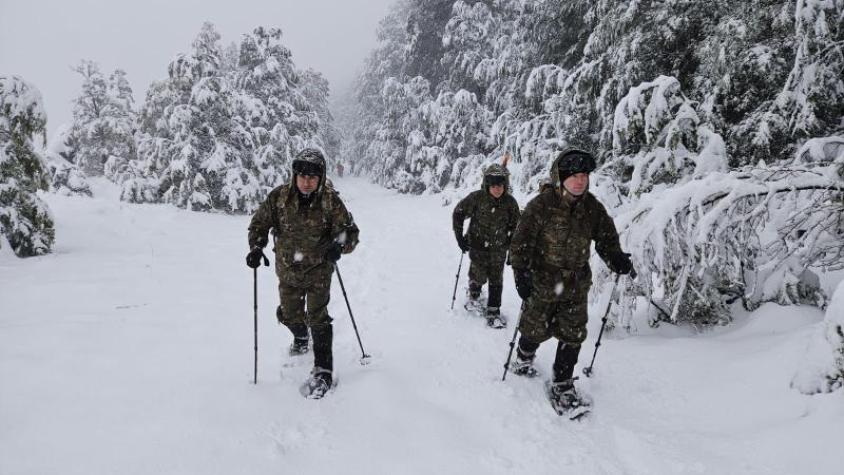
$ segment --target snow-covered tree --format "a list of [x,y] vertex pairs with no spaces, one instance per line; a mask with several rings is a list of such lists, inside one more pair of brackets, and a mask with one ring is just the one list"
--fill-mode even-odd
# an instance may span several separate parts
[[[256,207],[268,190],[289,178],[290,164],[298,151],[306,147],[325,148],[320,133],[320,118],[305,94],[302,77],[295,67],[290,50],[281,43],[281,29],[258,27],[250,34],[243,36],[240,46],[240,60],[234,83],[237,90],[235,111],[247,130],[251,130],[252,142],[255,149],[252,160],[247,166],[257,181],[258,187],[252,207]],[[330,121],[330,115],[324,118]]]
[[55,239],[53,219],[47,205],[37,196],[37,191],[48,189],[49,183],[44,160],[32,142],[39,133],[45,142],[46,117],[40,92],[31,84],[17,76],[0,76],[0,232],[3,238],[0,243],[7,242],[18,257],[27,257],[48,253]]
[[[624,290],[647,302],[660,302],[664,320],[703,324],[729,321],[729,304],[739,298],[748,309],[767,301],[825,306],[826,296],[818,289],[816,273],[832,265],[840,247],[841,181],[833,163],[794,158],[820,155],[800,151],[836,141],[841,134],[844,115],[842,41],[843,0],[789,0],[632,2],[624,0],[460,0],[451,2],[451,16],[442,24],[433,9],[422,29],[415,10],[428,2],[405,0],[382,23],[379,45],[367,62],[358,87],[358,125],[350,136],[357,169],[367,171],[376,182],[407,192],[438,191],[471,183],[474,170],[510,151],[514,159],[511,183],[529,192],[537,189],[546,178],[552,153],[571,143],[594,151],[602,168],[592,186],[635,239],[636,261],[650,279]],[[469,153],[443,145],[441,124],[450,124],[448,116],[472,125],[454,139],[474,138],[462,144]],[[461,91],[473,92],[472,106],[455,115],[440,103],[445,98],[467,97]],[[443,68],[418,69],[419,64],[434,64],[430,54],[439,54]],[[419,48],[431,39],[441,38],[442,48]],[[605,287],[608,275],[597,274],[598,288]]]
[[49,142],[44,154],[48,173],[51,178],[50,183],[50,189],[58,194],[67,195],[73,195],[92,196],[93,194],[85,173],[69,158],[73,156],[74,150],[71,144],[72,135],[69,126],[65,125],[59,127],[53,138]]
[[101,72],[96,62],[84,60],[74,69],[83,77],[82,92],[74,103],[70,141],[75,149],[72,153],[74,161],[88,175],[101,175],[106,174],[108,178],[119,181],[128,161],[134,158],[135,154],[134,130],[136,117],[133,108],[132,91],[124,71],[117,68],[107,79]]
[[341,134],[334,124],[334,118],[330,110],[329,103],[330,88],[327,80],[317,71],[309,69],[300,74],[302,81],[302,92],[309,106],[316,114],[319,121],[317,130],[324,146],[329,163],[333,163],[339,159],[342,139]]
[[220,36],[211,23],[205,23],[193,44],[191,54],[180,54],[168,66],[169,77],[150,86],[138,120],[138,159],[128,165],[130,178],[124,185],[123,198],[135,202],[163,202],[194,210],[216,210],[234,213],[247,213],[255,210],[269,190],[288,179],[291,159],[304,147],[325,148],[325,138],[333,129],[325,98],[329,85],[316,73],[312,73],[314,82],[306,87],[293,62],[291,51],[281,43],[281,29],[259,27],[243,37],[239,45],[223,50],[220,46]]
[[630,299],[618,307],[620,322],[628,324],[638,305],[650,306],[652,321],[686,322],[701,325],[730,322],[729,304],[738,300],[750,311],[769,301],[785,304],[808,304],[824,308],[827,298],[820,289],[817,272],[844,269],[844,139],[833,137],[808,142],[789,165],[773,167],[762,164],[731,171],[713,171],[697,177],[690,175],[673,187],[655,187],[629,201],[618,189],[605,188],[605,203],[619,203],[617,221],[625,248],[634,253],[633,260],[641,277],[622,285]]
[[168,66],[169,78],[164,84],[151,87],[142,115],[141,126],[138,143],[139,162],[130,166],[132,176],[124,186],[123,197],[132,201],[149,201],[170,203],[193,210],[232,209],[232,203],[220,193],[225,183],[227,166],[238,158],[237,137],[232,135],[231,104],[232,92],[226,79],[221,73],[222,51],[219,46],[219,35],[210,23],[205,23],[194,41],[192,55],[178,55]]

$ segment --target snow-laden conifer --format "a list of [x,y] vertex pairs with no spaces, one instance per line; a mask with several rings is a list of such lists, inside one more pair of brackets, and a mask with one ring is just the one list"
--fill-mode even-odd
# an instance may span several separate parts
[[31,84],[17,76],[0,76],[0,235],[0,245],[8,244],[17,256],[26,257],[44,254],[50,251],[55,235],[53,220],[49,209],[37,194],[38,190],[47,190],[49,185],[45,162],[34,142],[36,135],[41,135],[42,142],[46,142],[45,131],[47,118],[40,92]]
[[74,102],[72,123],[68,142],[73,148],[72,154],[74,162],[88,175],[105,175],[110,179],[119,182],[126,168],[127,163],[135,157],[135,145],[134,136],[136,116],[131,88],[123,70],[117,69],[107,79],[101,72],[98,64],[92,61],[83,60],[74,69],[82,78],[82,90]]
[[53,192],[64,195],[94,196],[89,184],[87,176],[72,159],[75,153],[75,149],[72,145],[73,136],[69,126],[64,125],[59,127],[57,131],[49,142],[44,154],[47,170],[51,179],[50,188]]

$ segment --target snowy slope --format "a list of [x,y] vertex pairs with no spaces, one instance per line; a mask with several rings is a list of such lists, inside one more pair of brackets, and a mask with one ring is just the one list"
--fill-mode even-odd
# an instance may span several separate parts
[[[57,245],[52,255],[23,260],[0,254],[0,474],[145,474],[410,473],[747,474],[840,473],[844,435],[844,393],[806,397],[788,387],[822,312],[808,308],[767,306],[726,328],[696,336],[666,330],[636,337],[611,335],[597,357],[595,376],[581,385],[595,400],[595,413],[590,420],[577,424],[555,416],[543,396],[542,379],[500,378],[513,329],[488,330],[480,320],[449,308],[459,254],[450,231],[450,206],[443,208],[439,196],[405,197],[352,178],[336,182],[361,229],[361,246],[339,263],[366,351],[374,356],[371,366],[358,365],[360,353],[336,279],[330,312],[335,319],[335,367],[341,385],[321,402],[303,399],[296,390],[310,369],[311,355],[294,359],[285,354],[291,336],[275,323],[276,279],[270,268],[259,268],[259,385],[252,386],[252,272],[244,266],[247,218],[186,212],[168,206],[130,205],[116,201],[113,190],[100,182],[96,199],[46,195],[57,221]],[[504,312],[514,320],[518,305],[509,267],[505,277]],[[580,367],[590,359],[602,308],[594,308]],[[554,344],[541,347],[538,360],[546,377],[550,372]],[[464,262],[460,285],[464,289],[469,262]]]

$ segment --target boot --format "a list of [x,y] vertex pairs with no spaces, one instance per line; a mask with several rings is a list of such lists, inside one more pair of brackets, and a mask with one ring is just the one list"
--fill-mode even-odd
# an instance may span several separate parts
[[521,337],[516,350],[516,357],[515,361],[511,363],[510,370],[517,375],[527,377],[535,377],[538,373],[533,364],[536,349],[538,348],[538,344],[528,341],[525,337]]
[[488,307],[486,312],[487,326],[491,328],[501,329],[506,327],[506,322],[501,315],[498,307]]
[[309,338],[307,326],[304,324],[293,324],[288,326],[294,337],[293,341],[289,349],[289,356],[296,356],[306,354],[309,350]]
[[575,388],[574,382],[577,377],[560,381],[556,381],[550,384],[548,390],[548,396],[555,411],[560,415],[565,415],[572,419],[577,419],[588,413],[591,406],[591,401],[587,398],[580,395]]
[[580,349],[580,345],[573,345],[560,341],[558,345],[553,366],[554,382],[560,382],[572,379],[575,365],[577,364]]
[[487,308],[498,308],[501,306],[503,287],[502,285],[498,285],[490,284],[488,289]]
[[289,348],[289,356],[296,356],[303,355],[309,352],[309,340],[307,337],[302,339],[295,337],[293,341]]
[[470,281],[469,286],[469,297],[471,300],[475,300],[479,299],[482,290],[482,286],[475,282]]
[[321,399],[331,389],[333,382],[333,378],[332,371],[324,368],[314,367],[307,383],[308,394],[305,396],[310,399]]
[[312,326],[311,331],[313,338],[314,363],[315,369],[320,368],[326,370],[330,373],[333,369],[333,356],[332,352],[333,334],[333,327],[330,323],[320,325]]

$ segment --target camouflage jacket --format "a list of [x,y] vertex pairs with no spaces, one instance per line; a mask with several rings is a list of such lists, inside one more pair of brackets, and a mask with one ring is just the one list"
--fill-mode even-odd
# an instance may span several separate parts
[[602,204],[588,191],[579,197],[564,196],[559,178],[558,165],[559,158],[552,163],[550,171],[551,185],[541,191],[539,195],[530,201],[526,207],[513,237],[510,250],[511,265],[513,269],[530,269],[535,271],[562,272],[578,272],[588,269],[591,241],[595,241],[598,254],[608,264],[610,254],[621,250],[617,231],[611,218]]
[[281,279],[289,279],[291,283],[302,281],[306,273],[320,268],[330,274],[332,269],[323,256],[334,241],[343,244],[343,253],[349,253],[353,251],[358,242],[359,231],[351,215],[347,210],[339,195],[330,185],[321,187],[320,191],[309,204],[303,205],[295,189],[295,185],[289,184],[273,189],[253,217],[249,226],[249,248],[256,246],[264,247],[267,243],[268,231],[272,230],[274,235],[274,251],[276,255],[276,271]]
[[471,248],[476,251],[495,250],[505,250],[509,246],[512,234],[519,220],[520,212],[518,202],[507,192],[497,199],[491,196],[488,191],[482,189],[471,193],[457,204],[452,214],[454,236],[462,235],[464,219],[470,219],[468,234],[468,242]]

